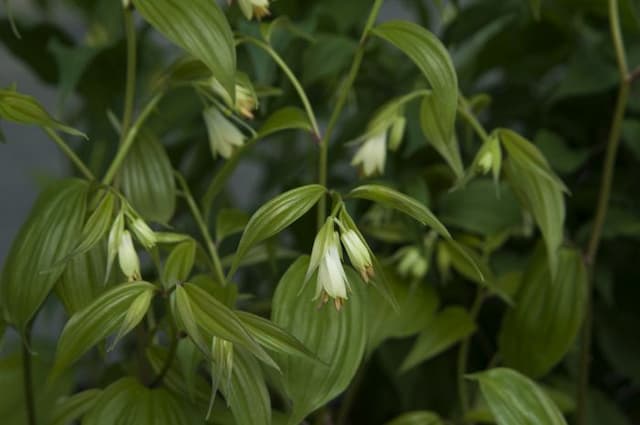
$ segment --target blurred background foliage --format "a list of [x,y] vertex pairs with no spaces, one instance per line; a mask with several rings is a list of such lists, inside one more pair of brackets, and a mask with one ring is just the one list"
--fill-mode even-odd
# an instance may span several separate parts
[[[439,35],[455,60],[461,92],[470,99],[485,128],[504,127],[514,129],[536,143],[568,187],[565,239],[569,246],[585,247],[594,213],[607,135],[610,127],[618,81],[605,0],[542,0],[539,16],[526,0],[387,0],[402,3],[410,18]],[[0,40],[13,56],[24,63],[42,82],[57,88],[57,115],[89,135],[91,142],[77,143],[76,149],[96,175],[104,173],[115,151],[117,136],[108,114],[122,115],[126,54],[120,1],[108,0],[32,0],[35,19],[16,14],[17,38],[7,17],[0,22]],[[595,316],[590,425],[640,424],[640,292],[638,264],[640,252],[640,199],[636,186],[640,176],[640,84],[633,88],[623,128],[623,140],[616,168],[611,207],[596,268],[594,306]],[[409,105],[406,136],[398,152],[389,156],[383,180],[429,205],[458,237],[491,248],[490,265],[499,282],[509,289],[509,280],[524,270],[536,242],[531,217],[522,211],[508,187],[504,185],[499,197],[487,179],[477,179],[462,190],[449,192],[454,176],[424,138],[418,117],[419,104]],[[325,123],[352,59],[371,0],[277,0],[271,9],[274,16],[287,15],[295,24],[296,32],[277,31],[273,44],[306,87],[312,103]],[[344,414],[343,423],[379,424],[409,410],[432,410],[448,417],[456,407],[456,350],[447,350],[406,373],[397,373],[413,342],[409,337],[386,341],[363,365],[346,396],[338,399],[333,407]],[[368,44],[365,59],[330,153],[330,188],[349,189],[357,178],[357,170],[349,165],[354,149],[347,142],[361,135],[375,109],[390,99],[424,86],[418,70],[400,52],[376,39]],[[282,133],[262,141],[244,157],[223,195],[217,199],[213,213],[232,206],[250,212],[277,193],[315,180],[317,147],[312,140],[295,133]],[[181,171],[198,198],[202,195],[221,159],[213,168],[198,96],[186,88],[169,93],[149,121],[154,133],[160,136],[174,168]],[[425,241],[426,231],[404,219],[358,205],[362,225],[374,248],[382,257],[404,247],[416,247],[424,260],[425,276],[419,274],[418,284],[435,288],[443,304],[471,306],[476,289]],[[237,67],[250,75],[262,97],[255,121],[258,126],[269,112],[298,102],[294,90],[269,57],[257,49],[241,47]],[[154,94],[160,74],[180,53],[139,20],[138,101]],[[501,319],[507,307],[501,300],[492,297],[483,305],[470,348],[469,371],[484,369],[494,361]],[[256,295],[243,301],[245,308],[268,313],[273,288],[291,260],[271,254],[271,260],[245,270],[239,275],[240,291]],[[6,341],[0,366],[0,418],[12,417],[21,382],[13,351],[19,343]],[[640,1],[622,0],[621,17],[630,66],[640,65]],[[42,363],[49,363],[62,312],[52,300],[40,316],[35,345]],[[577,372],[577,349],[572,349],[543,381],[571,396]],[[314,218],[311,214],[293,226],[285,243],[302,252],[308,252],[314,237]],[[470,129],[461,125],[458,132],[464,163],[470,164],[480,144]],[[92,371],[90,358],[79,367],[81,385],[91,386],[106,379],[110,371]],[[197,233],[185,204],[179,202],[173,224],[178,230]],[[232,27],[257,35],[257,24],[244,21],[235,7],[229,11]],[[222,255],[232,253],[238,238],[230,237],[221,244]],[[82,26],[82,36],[70,34],[63,22],[72,20]],[[47,390],[38,397],[68,392],[68,383]]]

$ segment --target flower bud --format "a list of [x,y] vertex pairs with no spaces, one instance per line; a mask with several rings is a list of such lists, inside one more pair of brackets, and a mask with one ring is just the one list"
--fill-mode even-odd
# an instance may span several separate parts
[[210,107],[204,111],[204,117],[207,128],[211,150],[215,158],[218,154],[226,159],[231,157],[234,150],[244,144],[245,137],[239,129],[232,123],[215,107]]
[[111,227],[108,238],[107,253],[107,267],[105,275],[105,283],[108,280],[113,262],[119,250],[120,243],[124,229],[124,215],[120,212],[116,217]]
[[131,227],[137,239],[145,248],[150,249],[154,247],[157,241],[155,234],[152,229],[148,226],[146,222],[140,218],[135,218],[131,223]]
[[401,250],[401,256],[397,268],[400,275],[407,277],[411,277],[419,279],[425,276],[428,270],[428,262],[421,254],[418,248],[411,246],[412,247],[407,247]]
[[254,17],[259,20],[266,16],[270,15],[269,6],[269,0],[239,0],[239,6],[246,18],[250,20]]
[[130,232],[124,229],[121,236],[118,249],[118,258],[120,267],[123,273],[128,279],[130,281],[137,281],[141,280],[140,266],[139,259],[132,240]]
[[355,231],[350,229],[341,233],[341,239],[350,260],[354,267],[357,269],[365,283],[369,282],[369,279],[374,276],[374,271],[370,253],[366,245]]
[[395,152],[399,147],[402,141],[405,132],[407,119],[403,116],[398,116],[394,121],[390,128],[389,141],[389,149]]

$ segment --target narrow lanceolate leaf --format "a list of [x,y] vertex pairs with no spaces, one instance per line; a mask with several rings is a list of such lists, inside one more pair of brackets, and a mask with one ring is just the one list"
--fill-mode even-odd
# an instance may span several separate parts
[[410,216],[421,223],[432,228],[445,238],[451,239],[451,235],[445,227],[428,208],[414,199],[395,190],[385,186],[377,185],[363,185],[352,190],[349,195],[350,197],[369,200],[381,204],[386,207],[395,209],[404,213]]
[[268,117],[258,132],[258,138],[263,138],[280,131],[297,129],[312,132],[313,128],[306,113],[298,107],[285,107],[275,112]]
[[552,280],[548,264],[541,251],[536,254],[526,272],[515,301],[515,306],[510,309],[504,317],[499,337],[500,353],[506,365],[535,378],[545,375],[564,357],[573,344],[581,326],[586,307],[587,284],[584,263],[579,252],[573,249],[564,248],[559,251],[557,279]]
[[355,271],[348,266],[345,270],[353,291],[349,294],[349,298],[340,312],[327,305],[319,309],[316,302],[311,301],[315,293],[315,285],[303,285],[310,258],[306,256],[298,259],[288,270],[278,284],[273,301],[272,320],[299,340],[322,361],[322,363],[299,356],[280,355],[276,356],[283,373],[283,385],[293,404],[289,424],[298,424],[310,413],[334,398],[345,390],[358,369],[364,353],[367,339],[366,320],[365,315],[366,301],[364,285]]
[[415,62],[431,85],[433,96],[432,111],[435,115],[433,124],[439,126],[439,132],[446,142],[450,142],[454,134],[454,128],[458,97],[458,86],[456,73],[451,59],[446,49],[438,39],[431,33],[418,25],[409,22],[397,21],[391,21],[382,24],[373,29],[373,34],[386,40],[401,50]]
[[196,244],[194,240],[188,240],[175,246],[169,255],[164,266],[162,277],[162,281],[167,288],[187,280],[191,273],[195,261],[196,249]]
[[134,0],[135,7],[147,21],[170,40],[207,65],[215,77],[222,85],[228,93],[232,100],[235,99],[236,54],[232,31],[224,14],[215,1],[205,0],[191,0],[187,2],[180,0]]
[[90,410],[93,408],[98,397],[101,393],[101,390],[95,389],[91,389],[73,395],[58,402],[54,408],[52,415],[51,425],[67,425],[79,419]]
[[563,240],[563,232],[565,217],[565,206],[563,193],[566,189],[564,185],[560,180],[551,170],[544,157],[535,146],[510,130],[500,130],[500,137],[508,156],[505,166],[507,178],[516,195],[525,208],[532,214],[545,240],[552,277],[556,277],[558,252]]
[[80,243],[74,249],[70,256],[78,255],[88,251],[98,243],[107,233],[113,223],[113,214],[116,201],[116,196],[112,191],[101,192],[102,199],[98,204],[93,212],[89,216],[83,228]]
[[30,321],[64,271],[64,265],[60,261],[67,257],[78,242],[85,215],[88,185],[84,180],[70,179],[52,185],[40,195],[30,215],[14,241],[4,266],[0,290],[0,297],[7,321],[21,329]]
[[[210,341],[212,337],[216,336],[244,348],[266,364],[277,369],[278,367],[266,351],[262,348],[251,334],[235,312],[224,305],[207,292],[194,284],[188,283],[177,288],[175,292],[183,292],[186,296],[181,301],[184,305],[188,300],[188,306],[191,310],[193,315],[193,322],[197,325],[198,333],[204,337],[206,341]],[[191,334],[194,330],[185,329]]]
[[498,425],[566,425],[566,421],[554,403],[535,382],[515,371],[505,368],[498,368],[470,375],[469,379],[478,381],[483,395]]
[[62,131],[72,135],[81,136],[87,138],[85,134],[54,119],[49,114],[37,100],[31,96],[19,93],[13,90],[4,89],[0,91],[0,119],[2,119],[20,124],[31,124]]
[[427,139],[434,148],[446,161],[454,173],[457,179],[461,179],[464,175],[464,167],[461,158],[458,142],[455,131],[451,132],[448,139],[447,134],[443,133],[444,129],[438,120],[439,115],[437,109],[438,105],[437,101],[432,94],[424,97],[421,104],[420,117],[420,121],[423,133]]
[[475,331],[476,326],[473,320],[467,311],[460,307],[449,307],[438,313],[428,324],[418,337],[413,347],[405,359],[400,369],[402,373],[406,371],[446,350],[454,344],[470,336]]
[[[152,284],[145,282],[137,282],[133,283],[123,283],[105,293],[84,309],[73,315],[66,325],[59,339],[53,374],[62,372],[93,346],[111,334],[121,329],[121,334],[134,327],[145,314],[140,314],[140,297],[148,297],[154,292],[155,288]],[[133,304],[135,311],[130,313]]]
[[106,250],[104,244],[99,244],[90,250],[82,254],[77,255],[68,261],[64,272],[55,286],[55,292],[57,296],[62,302],[68,314],[72,315],[86,307],[93,302],[98,295],[105,289],[104,279],[106,264]]
[[162,223],[168,223],[174,213],[176,204],[176,189],[173,171],[168,155],[164,147],[154,135],[148,132],[141,132],[138,136],[124,162],[121,171],[121,182],[123,193],[134,208],[145,219]]
[[313,207],[327,191],[323,186],[314,184],[300,187],[286,192],[267,202],[254,213],[246,227],[241,239],[233,261],[229,275],[233,275],[243,258],[253,246],[278,233],[298,219]]
[[386,425],[443,425],[444,423],[440,417],[436,414],[432,412],[426,411],[415,411],[406,413],[385,424]]
[[233,369],[231,379],[231,391],[224,392],[225,398],[229,403],[236,425],[271,425],[272,422],[271,403],[269,394],[263,373],[258,362],[250,355],[245,351],[241,349],[234,350]]
[[236,313],[240,319],[253,337],[262,345],[268,349],[279,353],[305,357],[312,360],[317,360],[315,354],[308,349],[296,338],[274,323],[259,316],[247,312],[239,311]]

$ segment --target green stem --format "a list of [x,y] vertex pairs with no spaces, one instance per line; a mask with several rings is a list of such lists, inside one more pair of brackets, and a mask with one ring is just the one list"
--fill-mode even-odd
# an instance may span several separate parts
[[156,387],[161,384],[164,378],[170,369],[175,357],[177,350],[178,342],[177,331],[174,324],[172,320],[169,320],[171,332],[171,338],[168,353],[163,366],[151,383],[150,386],[152,388]]
[[[338,121],[341,115],[360,68],[365,52],[365,44],[368,36],[375,23],[384,0],[375,0],[371,10],[360,40],[360,43],[354,57],[346,82],[341,88],[341,92],[336,104],[330,117],[325,133],[320,143],[320,147],[318,180],[320,184],[326,187],[327,183],[328,151],[328,146]],[[326,197],[322,197],[319,202],[318,207],[318,228],[320,228],[324,222],[326,217]]]
[[467,122],[473,129],[481,139],[485,143],[489,138],[488,134],[482,125],[478,120],[476,116],[470,111],[467,102],[461,97],[458,106],[458,112]]
[[[465,378],[465,375],[467,371],[467,366],[471,337],[467,337],[462,341],[458,352],[457,367],[457,383],[458,391],[462,412],[462,417],[463,419],[469,409],[469,400]],[[475,323],[485,299],[486,293],[483,288],[478,288],[476,296],[470,310],[470,316]]]
[[577,396],[576,425],[587,425],[587,404],[590,368],[593,316],[593,291],[594,269],[610,199],[615,169],[615,165],[623,121],[629,95],[631,82],[621,30],[619,18],[619,9],[617,0],[609,0],[609,12],[611,33],[616,54],[616,58],[621,80],[607,145],[607,150],[604,162],[604,167],[600,185],[595,218],[585,256],[585,261],[588,272],[587,308],[582,333]]
[[84,163],[76,154],[56,132],[50,128],[43,128],[47,134],[58,146],[67,157],[88,180],[94,180],[95,178],[93,174]]
[[24,385],[25,404],[27,420],[28,425],[37,425],[37,424],[34,389],[33,386],[32,359],[32,355],[30,351],[31,341],[31,325],[28,325],[24,333],[22,347],[23,387]]
[[125,7],[123,11],[126,37],[127,59],[126,78],[125,95],[125,99],[122,122],[120,144],[124,143],[131,124],[132,119],[135,95],[136,61],[137,61],[136,42],[136,35],[135,26],[133,18],[133,12],[131,8]]
[[148,117],[157,105],[164,93],[158,93],[149,102],[144,109],[133,126],[129,130],[114,159],[110,165],[103,179],[102,183],[109,186],[113,181],[123,162],[126,157],[142,126]]
[[238,45],[244,43],[250,43],[260,48],[270,55],[283,71],[285,73],[297,92],[309,118],[316,137],[319,138],[320,133],[315,114],[306,93],[298,79],[285,62],[271,46],[266,43],[252,37],[243,37],[237,40]]
[[184,196],[201,233],[212,261],[214,272],[221,285],[226,286],[226,280],[217,248],[211,237],[206,223],[194,199],[184,178],[180,174],[176,172],[176,178],[182,190]]

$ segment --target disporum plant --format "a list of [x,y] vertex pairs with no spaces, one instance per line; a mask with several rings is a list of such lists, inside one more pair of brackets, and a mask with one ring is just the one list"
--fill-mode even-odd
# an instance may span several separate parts
[[[3,23],[3,43],[45,81],[59,86],[62,121],[9,81],[0,92],[0,119],[14,124],[40,126],[69,159],[75,176],[46,184],[5,259],[1,283],[2,329],[7,329],[0,368],[2,424],[241,424],[454,424],[493,423],[504,425],[623,424],[639,403],[637,327],[618,324],[640,319],[624,298],[634,293],[623,284],[634,274],[610,253],[597,257],[600,242],[630,237],[615,248],[621,257],[638,249],[638,198],[611,185],[621,132],[637,156],[640,106],[632,97],[640,27],[633,1],[428,1],[402,1],[417,22],[383,19],[384,0],[335,1],[94,0],[63,2],[86,23],[86,37],[74,40],[56,21],[27,25],[17,16]],[[629,158],[619,168],[631,182],[639,174]],[[618,206],[614,219],[606,219],[613,192]],[[62,2],[39,1],[42,12]],[[628,56],[622,32],[628,32]]]

